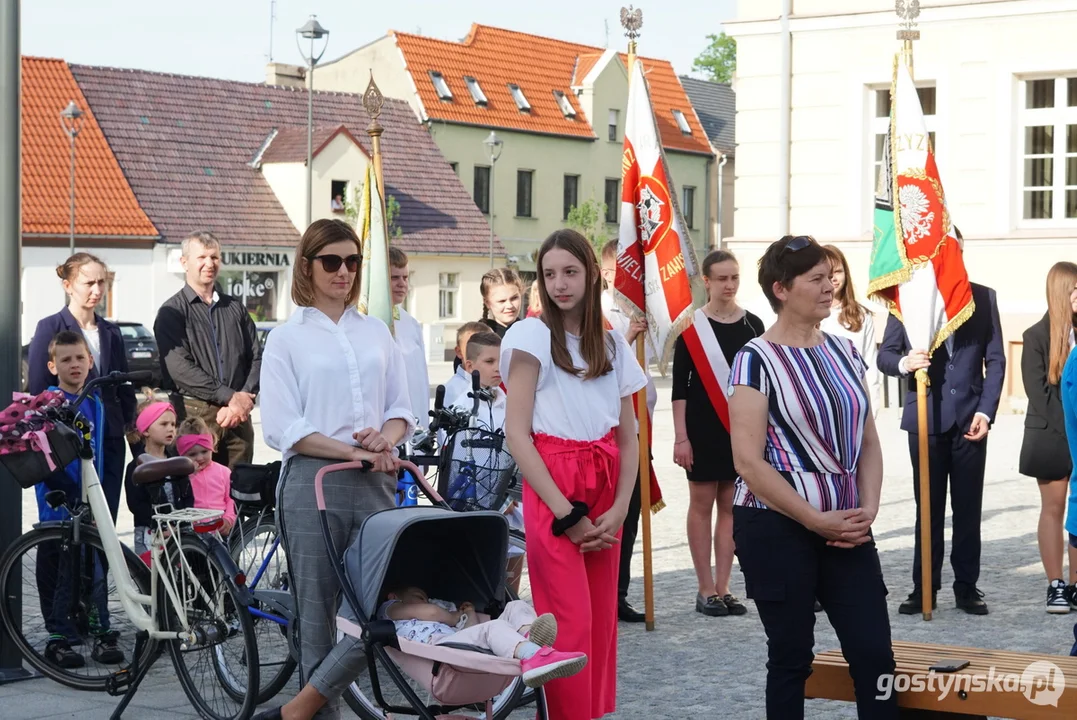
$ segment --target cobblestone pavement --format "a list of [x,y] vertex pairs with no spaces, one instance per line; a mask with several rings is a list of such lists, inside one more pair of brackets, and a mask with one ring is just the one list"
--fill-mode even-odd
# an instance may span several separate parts
[[[1023,417],[1002,415],[991,432],[983,514],[983,553],[981,583],[992,614],[975,618],[955,610],[949,589],[953,575],[946,565],[938,609],[932,622],[897,614],[897,606],[910,589],[913,520],[912,481],[905,434],[898,429],[898,410],[883,410],[878,421],[883,440],[886,472],[881,511],[874,527],[888,588],[894,639],[1060,654],[1066,654],[1073,641],[1072,629],[1077,616],[1048,616],[1043,609],[1045,583],[1035,541],[1039,502],[1035,482],[1016,473]],[[765,637],[751,602],[746,617],[706,618],[694,612],[695,582],[683,529],[688,497],[683,472],[672,464],[672,427],[668,380],[659,380],[660,399],[655,422],[655,463],[668,507],[653,518],[653,538],[657,629],[649,634],[640,626],[621,624],[618,718],[763,718]],[[0,716],[8,720],[53,718],[106,719],[117,701],[107,696],[75,692],[42,678],[0,687]],[[167,660],[157,665],[126,717],[194,717]],[[808,701],[808,716],[815,718],[856,717],[851,704]],[[837,648],[837,640],[824,614],[818,615],[816,641],[818,650]],[[635,558],[631,601],[642,609],[642,556],[640,543]],[[32,494],[26,492],[23,513],[26,526],[35,515]],[[743,581],[735,567],[733,591],[743,598]],[[120,530],[130,540],[130,516],[120,518]],[[270,451],[260,445],[255,459],[272,459]]]

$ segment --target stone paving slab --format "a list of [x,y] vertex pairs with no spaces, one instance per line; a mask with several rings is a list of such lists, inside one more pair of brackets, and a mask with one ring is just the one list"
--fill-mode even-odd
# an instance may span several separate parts
[[[1075,615],[1049,616],[1043,610],[1045,583],[1036,544],[1039,497],[1034,481],[1016,472],[1023,417],[1016,415],[1001,415],[991,433],[983,515],[983,567],[980,585],[992,610],[987,617],[971,617],[953,608],[951,568],[945,566],[938,610],[932,622],[897,614],[897,606],[910,590],[914,508],[906,435],[898,429],[898,409],[882,410],[878,422],[883,442],[886,477],[879,516],[874,525],[887,586],[893,639],[1066,655],[1072,642]],[[695,580],[683,530],[688,498],[683,472],[671,463],[673,434],[668,379],[658,379],[660,400],[655,419],[655,464],[668,506],[652,522],[657,631],[648,634],[641,626],[620,625],[619,708],[614,717],[621,719],[670,718],[763,718],[766,647],[762,627],[750,601],[747,616],[710,619],[694,613]],[[107,718],[117,700],[106,696],[71,691],[43,678],[0,687],[0,716],[7,720],[47,718]],[[166,658],[154,670],[126,717],[193,717]],[[811,718],[854,718],[856,712],[851,704],[809,700],[807,714]],[[816,648],[821,651],[839,647],[825,614],[817,615]],[[642,553],[638,544],[633,567],[632,602],[642,608]],[[735,566],[732,590],[743,598],[743,581]],[[33,518],[33,495],[25,494],[24,519]],[[273,458],[270,451],[260,444],[255,457],[259,462]],[[129,515],[120,518],[121,533],[131,531]],[[533,713],[519,710],[513,717],[533,717]],[[294,679],[283,698],[296,689]]]

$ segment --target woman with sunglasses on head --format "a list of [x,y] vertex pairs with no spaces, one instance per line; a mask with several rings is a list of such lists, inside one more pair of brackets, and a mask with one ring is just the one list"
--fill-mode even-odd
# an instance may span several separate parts
[[898,717],[896,694],[879,699],[879,677],[895,672],[883,576],[870,528],[879,508],[883,466],[881,449],[864,384],[866,365],[851,341],[821,332],[818,325],[832,312],[831,264],[824,249],[808,236],[786,236],[771,245],[759,262],[759,283],[778,319],[761,337],[750,340],[736,356],[730,371],[729,402],[734,463],[739,474],[734,497],[734,540],[749,599],[753,599],[768,639],[766,702],[768,719],[793,720],[804,717],[805,684],[813,662],[815,598],[820,600],[837,635],[854,684],[858,717],[879,720]]
[[282,453],[284,464],[278,489],[280,526],[297,602],[296,615],[303,618],[300,668],[304,689],[286,705],[263,714],[258,718],[339,718],[339,697],[366,665],[362,645],[349,637],[337,644],[334,621],[339,603],[339,586],[325,548],[314,491],[314,475],[326,465],[352,461],[369,461],[374,471],[333,473],[324,479],[324,496],[335,547],[346,548],[354,541],[362,521],[373,512],[394,507],[396,461],[391,451],[415,429],[402,356],[398,346],[383,321],[359,313],[354,306],[359,295],[360,243],[353,229],[341,220],[323,219],[312,223],[298,243],[291,296],[298,310],[268,337],[262,361],[262,424],[266,444]]
[[527,556],[535,612],[552,612],[558,619],[558,649],[586,653],[590,661],[582,673],[545,685],[549,717],[554,720],[590,720],[615,711],[619,540],[636,481],[639,453],[632,396],[647,384],[644,374],[622,334],[604,329],[598,261],[588,241],[574,230],[560,230],[547,237],[539,251],[537,261],[543,316],[522,320],[507,332],[500,351],[507,386],[506,438],[525,480],[524,495]]

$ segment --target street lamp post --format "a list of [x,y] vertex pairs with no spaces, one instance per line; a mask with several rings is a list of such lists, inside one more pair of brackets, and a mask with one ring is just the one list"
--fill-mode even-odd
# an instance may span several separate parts
[[[312,219],[312,178],[313,122],[313,78],[314,68],[324,54],[327,47],[329,32],[318,23],[315,15],[311,15],[307,23],[296,30],[297,36],[297,45],[301,55],[307,64],[308,96],[308,127],[307,150],[306,185],[306,225],[310,226]],[[304,52],[300,39],[310,40],[310,54]],[[319,53],[315,54],[315,42],[322,39],[326,40]]]
[[70,146],[70,186],[69,190],[70,220],[69,254],[73,255],[75,251],[75,179],[76,169],[75,140],[82,128],[85,114],[73,100],[60,112],[61,125],[69,138]]
[[496,162],[500,156],[503,148],[503,142],[493,130],[483,142],[487,149],[491,163],[489,195],[489,226],[490,230],[489,241],[489,255],[491,268],[494,268],[494,215],[495,183],[495,170]]

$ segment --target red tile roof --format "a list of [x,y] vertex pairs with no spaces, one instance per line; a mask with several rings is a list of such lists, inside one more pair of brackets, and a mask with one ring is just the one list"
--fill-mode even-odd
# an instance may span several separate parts
[[[71,67],[134,191],[166,242],[178,242],[192,230],[211,229],[228,245],[293,246],[300,237],[261,172],[250,165],[272,130],[307,126],[307,95],[304,89],[141,71],[75,65]],[[488,252],[489,232],[488,223],[405,101],[386,99],[380,120],[385,129],[382,141],[386,193],[394,195],[400,206],[398,224],[404,232],[399,245],[407,252],[481,254]],[[364,130],[370,121],[357,94],[317,92],[314,99],[315,127],[345,127],[370,154],[370,141]]]
[[70,141],[61,124],[60,113],[72,99],[86,114],[76,141],[76,235],[116,238],[157,238],[158,231],[140,207],[87,102],[64,60],[23,57],[22,62],[22,224],[24,234],[67,235],[70,229]]
[[[594,138],[595,134],[570,88],[574,82],[578,84],[604,53],[598,48],[474,23],[468,35],[461,43],[400,32],[392,32],[412,75],[425,111],[430,118],[452,122],[566,136]],[[641,58],[650,86],[659,131],[665,148],[711,154],[705,133],[671,64],[666,60]],[[453,95],[452,101],[440,100],[429,76],[429,71],[441,72]],[[476,78],[488,100],[486,107],[474,103],[464,80],[465,75]],[[556,90],[565,92],[577,114],[575,119],[566,119],[552,94]],[[531,107],[530,113],[519,111],[507,87],[511,82],[522,89]],[[671,109],[680,109],[687,119],[693,134],[684,136],[674,120]]]
[[[307,126],[279,128],[259,160],[264,163],[285,162],[305,162],[307,157]],[[325,126],[315,127],[312,133],[312,156],[316,157],[337,135],[343,134],[354,143],[366,154],[361,145],[343,124],[333,126]]]

